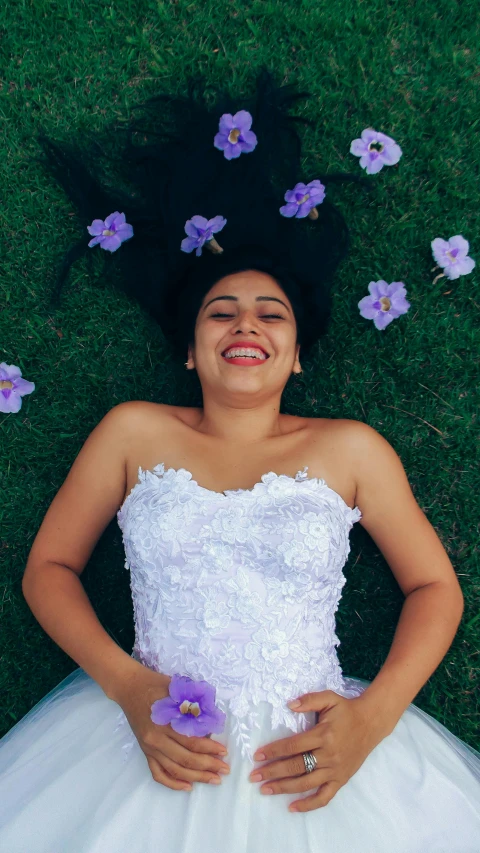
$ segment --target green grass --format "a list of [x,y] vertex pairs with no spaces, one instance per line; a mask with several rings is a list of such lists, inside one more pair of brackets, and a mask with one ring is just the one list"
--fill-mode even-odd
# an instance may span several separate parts
[[[21,580],[32,542],[49,505],[89,433],[109,409],[124,400],[141,399],[184,405],[202,405],[197,377],[175,366],[159,328],[113,286],[99,281],[102,267],[99,253],[77,265],[66,288],[62,308],[55,315],[46,308],[59,258],[81,232],[68,200],[36,162],[38,130],[63,140],[84,130],[96,132],[128,116],[129,108],[157,90],[183,92],[187,74],[203,72],[209,82],[224,81],[235,90],[250,92],[256,71],[265,63],[284,81],[309,89],[315,97],[297,110],[315,121],[305,135],[305,177],[309,179],[326,170],[360,171],[358,160],[349,154],[350,141],[369,125],[395,137],[405,153],[399,164],[372,177],[376,191],[370,200],[354,187],[332,190],[352,229],[353,247],[336,280],[333,324],[310,366],[286,386],[282,410],[301,415],[363,420],[384,435],[401,457],[418,502],[437,531],[458,574],[465,598],[465,614],[451,649],[415,701],[464,740],[478,748],[479,585],[478,390],[479,381],[478,269],[457,281],[432,284],[430,240],[462,233],[471,242],[471,254],[480,262],[478,11],[473,0],[460,4],[440,0],[356,3],[340,1],[190,2],[27,0],[4,6],[0,16],[0,129],[2,140],[0,228],[0,360],[19,366],[36,387],[17,414],[0,415],[1,442],[0,467],[0,611],[1,637],[0,736],[77,665],[42,630],[22,597]],[[373,679],[388,653],[403,599],[386,561],[358,523],[351,533],[352,552],[346,568],[347,582],[338,615],[339,653],[345,674]],[[103,535],[82,577],[100,620],[118,643],[130,652],[133,640],[133,616],[120,532],[114,520]],[[412,309],[381,333],[359,316],[357,302],[366,294],[369,280],[404,280]]]

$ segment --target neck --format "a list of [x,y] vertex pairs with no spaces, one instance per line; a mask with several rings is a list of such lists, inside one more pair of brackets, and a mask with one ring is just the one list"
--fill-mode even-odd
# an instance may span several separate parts
[[237,445],[253,445],[282,434],[280,409],[280,400],[271,400],[259,405],[253,404],[251,400],[245,402],[242,406],[237,400],[234,405],[205,398],[198,422],[195,427],[197,431]]

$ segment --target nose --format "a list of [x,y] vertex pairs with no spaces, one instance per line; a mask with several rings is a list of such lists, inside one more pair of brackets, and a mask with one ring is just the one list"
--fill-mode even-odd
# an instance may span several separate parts
[[237,332],[244,333],[248,333],[248,331],[254,331],[257,324],[257,321],[254,312],[249,310],[250,309],[245,309],[237,319],[236,322]]

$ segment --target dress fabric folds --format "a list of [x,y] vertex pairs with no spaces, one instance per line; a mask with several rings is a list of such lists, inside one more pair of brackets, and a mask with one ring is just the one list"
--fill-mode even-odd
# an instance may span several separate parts
[[206,680],[215,686],[218,706],[227,714],[224,733],[211,736],[227,746],[231,771],[218,786],[194,782],[192,792],[174,791],[155,781],[122,709],[80,668],[75,669],[0,740],[0,852],[7,853],[246,853],[480,853],[480,754],[412,703],[391,734],[378,744],[359,769],[325,807],[305,813],[290,814],[287,806],[302,794],[263,795],[249,779],[255,750],[261,745],[312,727],[315,715],[291,712],[286,703],[302,693],[329,689],[348,698],[360,695],[370,682],[342,674],[336,650],[335,614],[345,581],[343,570],[350,551],[349,530],[362,517],[359,507],[352,509],[323,480],[307,477],[306,468],[293,477],[268,472],[252,489],[217,492],[201,487],[186,469],[167,469],[162,462],[151,471],[139,471],[139,480],[117,514],[125,549],[125,566],[130,575],[135,624],[134,658],[155,671]]

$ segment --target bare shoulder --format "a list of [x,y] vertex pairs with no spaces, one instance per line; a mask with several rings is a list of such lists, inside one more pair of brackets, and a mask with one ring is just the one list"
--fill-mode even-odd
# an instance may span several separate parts
[[389,565],[402,591],[405,595],[422,586],[434,583],[443,583],[452,586],[452,595],[459,596],[460,590],[453,567],[438,535],[415,498],[400,456],[384,436],[365,422],[347,421],[344,428],[347,439],[345,447],[356,481],[356,502],[362,514],[361,523],[378,546]]
[[378,494],[378,478],[384,478],[390,482],[392,490],[400,489],[414,497],[400,457],[388,440],[379,432],[365,422],[348,419],[337,420],[332,422],[334,431],[337,435],[343,451],[345,459],[353,475],[355,481],[356,495],[355,499],[357,504],[363,499],[364,508],[370,514],[381,508],[378,501],[371,505],[371,493]]
[[116,425],[117,429],[121,430],[130,428],[135,429],[142,425],[146,426],[155,421],[174,417],[177,407],[161,403],[155,403],[148,401],[134,400],[120,403],[115,406],[107,413],[112,422],[112,426]]

